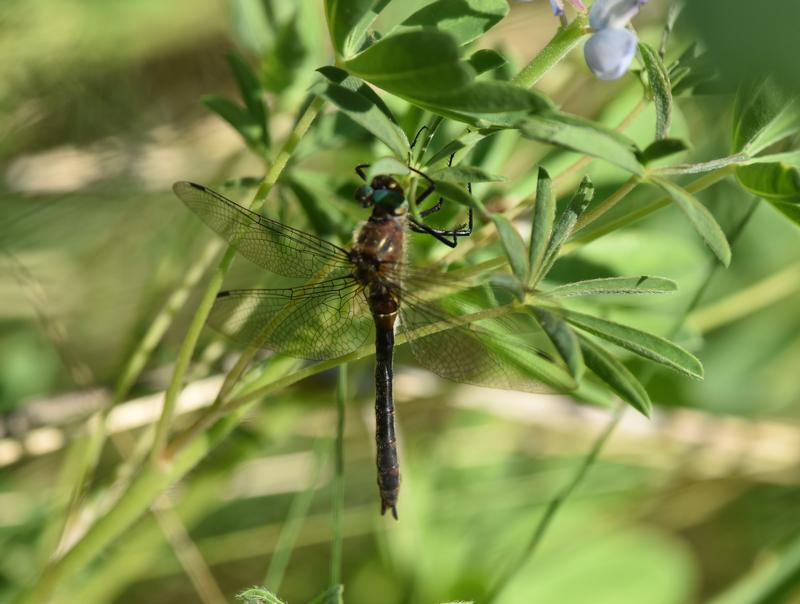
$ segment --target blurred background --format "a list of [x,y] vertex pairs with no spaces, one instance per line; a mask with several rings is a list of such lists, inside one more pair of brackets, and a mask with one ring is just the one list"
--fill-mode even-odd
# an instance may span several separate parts
[[[0,14],[0,601],[10,601],[51,555],[58,515],[70,499],[70,444],[94,413],[110,404],[119,375],[131,353],[160,309],[215,240],[169,191],[174,180],[197,180],[240,200],[252,195],[242,178],[262,178],[265,167],[231,128],[200,103],[203,95],[237,96],[225,54],[235,48],[269,84],[272,140],[282,140],[315,76],[314,69],[333,61],[320,3],[249,0],[3,0]],[[556,518],[541,550],[505,590],[501,602],[617,603],[800,602],[800,379],[800,232],[769,205],[760,204],[734,245],[731,269],[715,272],[713,259],[674,208],[576,249],[556,265],[555,278],[570,279],[647,273],[672,278],[681,286],[677,295],[606,301],[600,312],[663,335],[680,324],[678,342],[696,352],[706,368],[706,380],[698,383],[630,360],[630,368],[647,373],[656,411],[649,421],[629,409],[591,472]],[[372,359],[352,365],[346,422],[345,601],[390,603],[470,600],[485,592],[501,567],[523,549],[547,502],[565,486],[608,421],[609,411],[562,397],[511,393],[452,384],[414,367],[400,350],[396,390],[404,478],[399,523],[379,516],[373,462]],[[265,583],[290,602],[306,602],[324,588],[328,579],[336,372],[322,374],[268,398],[217,450],[84,572],[68,581],[59,603],[226,602],[247,586]],[[358,218],[353,167],[381,152],[363,130],[330,111],[321,117],[265,209],[268,214],[345,242]],[[142,374],[109,416],[110,438],[88,486],[87,509],[113,486],[118,469],[155,413],[206,275],[200,273]],[[641,99],[642,87],[633,75],[611,84],[593,79],[577,51],[544,78],[540,87],[566,110],[616,127]],[[732,96],[722,89],[678,99],[672,134],[692,141],[687,162],[724,157],[730,150]],[[509,178],[503,188],[482,191],[489,199],[529,195],[539,163],[558,176],[576,157],[510,136],[491,149],[477,149],[474,160]],[[480,41],[522,66],[554,35],[558,24],[544,1],[513,5],[510,15]],[[211,401],[236,348],[205,330],[182,404],[180,424]],[[726,180],[699,195],[730,234],[757,201]],[[678,21],[668,56],[677,55],[700,32],[714,29],[716,16],[694,8]],[[635,20],[640,37],[657,45],[669,3],[652,0]],[[626,174],[595,161],[587,167],[601,199],[626,179]],[[269,277],[238,260],[227,285],[257,287]],[[626,134],[645,144],[653,134],[652,106],[627,123]],[[789,38],[766,35],[751,41],[789,45],[765,50],[766,61],[792,50]],[[392,3],[382,19],[399,21],[423,2]],[[640,188],[618,209],[619,215],[656,196],[652,189]],[[386,98],[409,131],[418,119],[403,102]],[[710,275],[710,285],[685,322],[684,311]],[[795,8],[777,2],[769,28]],[[772,600],[747,596],[754,584]],[[564,180],[562,195],[583,175]],[[709,40],[710,48],[726,50],[725,41]]]

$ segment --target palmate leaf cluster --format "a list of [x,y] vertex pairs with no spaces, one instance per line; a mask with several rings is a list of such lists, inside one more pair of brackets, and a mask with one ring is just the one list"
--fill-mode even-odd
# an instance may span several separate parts
[[[793,103],[777,96],[769,81],[742,86],[736,112],[732,156],[700,164],[668,164],[690,147],[684,140],[670,138],[674,98],[714,84],[714,73],[693,44],[668,66],[662,51],[640,42],[641,78],[646,97],[656,106],[653,142],[643,149],[618,131],[561,110],[543,94],[508,79],[508,60],[496,49],[469,50],[471,45],[505,16],[509,8],[506,0],[433,1],[386,30],[375,27],[389,0],[325,0],[325,13],[336,64],[319,67],[311,91],[383,144],[392,157],[372,162],[369,177],[381,171],[409,177],[408,162],[432,176],[440,196],[471,208],[495,228],[512,276],[505,281],[540,327],[577,386],[589,375],[641,412],[649,415],[651,403],[646,390],[607,343],[692,378],[702,379],[703,367],[693,354],[659,336],[570,308],[571,298],[669,293],[678,287],[672,280],[647,275],[594,279],[548,287],[546,277],[593,202],[594,186],[587,177],[559,212],[549,174],[539,168],[537,192],[532,201],[530,238],[523,238],[514,222],[501,212],[492,212],[464,188],[467,183],[498,183],[504,178],[464,161],[475,148],[491,144],[496,134],[509,129],[526,138],[602,160],[626,171],[635,182],[659,188],[684,215],[717,259],[727,267],[732,255],[725,235],[712,213],[674,177],[732,166],[741,185],[766,199],[793,220],[798,221],[797,151],[772,151],[799,131],[798,113]],[[204,102],[234,127],[252,150],[264,156],[270,153],[269,112],[263,100],[269,78],[250,69],[244,59],[231,54],[230,63],[243,104],[208,96]],[[336,225],[341,222],[290,172],[282,179],[304,209],[312,225],[321,235],[344,234]],[[464,124],[461,134],[432,148],[412,149],[411,141],[423,115],[432,116],[434,129],[444,122]],[[398,119],[389,106],[417,113],[417,120]],[[431,131],[421,138],[436,140]]]

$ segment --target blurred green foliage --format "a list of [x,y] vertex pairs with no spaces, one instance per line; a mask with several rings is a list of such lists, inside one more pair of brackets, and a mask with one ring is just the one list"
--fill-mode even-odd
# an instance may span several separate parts
[[[58,514],[68,503],[70,469],[84,421],[96,407],[86,392],[94,386],[109,391],[156,314],[212,239],[167,191],[172,179],[191,178],[219,186],[236,199],[249,198],[312,85],[340,109],[351,108],[333,69],[314,71],[333,62],[321,3],[248,0],[185,2],[70,0],[5,0],[0,8],[0,337],[0,602],[13,601],[51,555]],[[795,197],[775,197],[787,187],[796,193],[796,163],[780,161],[736,167],[737,174],[695,195],[729,238],[759,195],[765,198],[732,246],[731,267],[723,271],[682,214],[672,207],[611,233],[604,232],[665,194],[654,186],[640,186],[573,240],[546,278],[548,287],[618,275],[658,275],[679,283],[679,292],[664,297],[609,297],[571,300],[569,308],[666,336],[709,278],[701,304],[673,339],[702,360],[705,381],[689,380],[613,349],[633,375],[652,375],[647,387],[657,414],[652,424],[630,421],[558,516],[542,547],[500,594],[497,602],[703,602],[779,602],[797,598],[797,462],[800,344],[798,216]],[[377,515],[370,429],[371,361],[354,362],[347,411],[343,577],[345,602],[481,602],[501,570],[523,551],[545,506],[571,477],[601,426],[590,409],[546,398],[509,396],[452,385],[407,369],[397,377],[404,471],[402,521],[391,526]],[[641,74],[612,85],[596,82],[572,55],[547,73],[538,87],[560,108],[517,132],[505,131],[479,141],[463,163],[507,180],[477,184],[473,195],[497,212],[535,193],[541,165],[551,176],[561,211],[586,173],[594,184],[594,209],[637,171],[655,132],[666,134],[666,102],[671,102],[669,137],[691,143],[651,166],[689,165],[739,153],[754,137],[739,137],[737,114],[759,94],[734,96],[748,75],[774,74],[780,109],[797,90],[795,1],[726,3],[690,2],[676,25],[664,63],[672,78],[685,77],[667,101],[654,86],[664,71],[650,54]],[[418,104],[379,92],[397,122],[355,119],[345,111],[325,111],[299,147],[264,213],[345,244],[362,215],[351,201],[356,182],[352,166],[393,152],[401,156],[429,109],[483,128],[498,118],[487,111],[509,88],[496,56],[524,65],[556,31],[546,3],[516,6],[478,45],[497,52],[484,75],[458,48],[506,13],[498,8],[440,34],[416,27],[445,21],[439,5],[402,25],[424,2],[390,2],[372,27],[387,33],[397,24],[421,46],[433,40],[448,52],[388,57],[430,67],[428,96],[420,97],[413,77],[383,88]],[[314,475],[313,451],[334,434],[334,376],[325,372],[271,398],[167,495],[227,601],[265,577],[293,503]],[[56,602],[197,602],[197,573],[178,540],[167,539],[157,510],[141,519],[83,572],[67,578]],[[266,586],[288,602],[309,602],[327,588],[332,463],[325,457],[311,507],[293,544],[284,584]],[[206,274],[157,347],[129,397],[163,391]],[[142,427],[114,433],[87,482],[83,503],[90,510],[106,501]],[[227,346],[205,331],[189,379],[214,376],[230,364]],[[360,49],[345,32],[333,38],[351,72],[381,84],[385,62],[351,58]],[[239,111],[264,112],[256,130],[231,112],[234,130],[204,109],[201,95],[233,100]],[[658,49],[667,3],[651,0],[636,27],[649,49]],[[239,260],[225,282],[235,286],[273,285],[270,277]],[[474,263],[520,248],[501,218],[506,238],[470,250]],[[552,110],[540,93],[518,93],[501,110]],[[444,123],[430,144],[428,159],[463,134],[464,124]],[[791,119],[785,136],[751,152],[762,155],[792,150],[798,137]],[[443,253],[430,242],[417,240],[414,260],[434,263]],[[757,103],[755,136],[776,116],[767,102]],[[257,78],[229,70],[224,55],[233,49]],[[585,153],[617,158],[566,172]],[[742,579],[761,560],[771,556],[781,563]],[[458,219],[462,209],[449,204],[440,223]],[[448,96],[445,85],[464,85],[463,97]],[[685,188],[697,175],[677,174],[672,180]],[[516,265],[520,278],[531,265],[533,254]],[[686,51],[701,37],[709,52]],[[659,107],[636,108],[644,93]],[[594,125],[562,117],[569,113],[593,119]],[[234,134],[238,123],[252,152]],[[78,402],[55,398],[73,391]],[[703,79],[719,70],[723,82]],[[624,137],[613,131],[625,119]]]

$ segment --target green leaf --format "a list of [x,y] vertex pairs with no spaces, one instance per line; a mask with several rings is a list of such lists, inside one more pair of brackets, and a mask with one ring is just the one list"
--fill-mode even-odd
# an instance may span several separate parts
[[438,180],[434,179],[435,189],[437,194],[447,199],[468,207],[474,208],[483,213],[487,212],[482,203],[475,198],[463,187],[458,184],[450,182],[446,180]]
[[328,80],[314,87],[313,91],[327,99],[354,121],[370,132],[390,149],[399,158],[406,158],[409,150],[409,142],[403,130],[390,118],[391,114],[383,102],[372,89],[363,82],[334,67],[326,67],[319,70]]
[[800,205],[787,203],[779,201],[771,201],[770,203],[778,210],[797,225],[800,226]]
[[435,179],[444,180],[455,183],[499,182],[506,181],[505,177],[498,175],[490,174],[479,168],[472,166],[457,166],[453,167],[446,167],[432,172],[430,176]]
[[536,285],[541,275],[541,271],[545,258],[546,251],[552,235],[553,225],[555,219],[556,203],[555,195],[553,191],[551,178],[545,169],[540,167],[538,173],[538,179],[535,203],[533,210],[532,226],[529,250],[530,278],[528,284],[531,288]]
[[737,168],[736,175],[737,181],[745,188],[751,192],[771,202],[777,201],[785,203],[800,204],[800,171],[797,166],[781,162],[744,166]]
[[586,280],[566,284],[547,291],[548,296],[561,298],[597,295],[625,295],[669,293],[677,290],[677,285],[673,280],[657,277],[642,276],[638,277],[617,277]]
[[376,175],[404,175],[409,174],[409,168],[405,163],[401,162],[394,158],[387,157],[385,158],[381,158],[371,164],[367,172],[367,181],[370,182]]
[[605,160],[637,175],[643,175],[644,171],[637,158],[637,149],[633,142],[620,134],[588,120],[553,111],[548,111],[538,115],[530,116],[517,125],[524,137],[559,146]]
[[437,151],[426,161],[426,165],[433,165],[438,162],[449,157],[453,154],[472,147],[479,142],[489,136],[498,132],[497,129],[492,131],[469,131],[457,139],[449,142],[443,147]]
[[561,315],[571,324],[587,332],[607,340],[641,356],[689,376],[700,379],[703,377],[703,367],[699,360],[683,348],[661,337],[630,327],[614,322],[566,309],[560,308],[554,310]]
[[545,276],[556,261],[560,249],[570,236],[577,221],[591,201],[594,194],[594,187],[589,177],[584,177],[577,191],[555,225],[552,236],[546,249],[539,276]]
[[639,155],[639,159],[644,166],[659,160],[682,152],[688,150],[689,146],[686,142],[680,139],[666,138],[654,142],[644,149]]
[[[442,94],[433,99],[420,99],[426,108],[433,112],[462,121],[472,123],[482,119],[492,121],[492,114],[511,112],[538,112],[550,109],[552,105],[549,99],[534,91],[520,88],[505,82],[475,82],[465,87],[446,94]],[[413,100],[414,96],[407,97]]]
[[314,230],[317,235],[327,238],[338,233],[336,221],[330,210],[330,204],[324,203],[306,187],[297,180],[293,178],[287,183],[289,187],[294,194],[301,206]]
[[501,214],[495,213],[491,215],[492,220],[496,227],[502,244],[508,258],[514,274],[521,282],[525,283],[528,279],[529,267],[525,245],[519,233],[508,218]]
[[734,107],[734,121],[733,144],[734,151],[742,151],[751,157],[779,141],[800,132],[800,108],[796,98],[788,98],[770,80],[764,80],[755,85],[742,85],[739,89]]
[[348,71],[391,93],[417,99],[432,99],[442,96],[451,96],[453,92],[470,84],[475,76],[475,72],[469,64],[460,60],[458,47],[452,37],[447,34],[435,31],[412,31],[398,34],[382,39],[355,57],[344,63]]
[[469,57],[468,61],[478,75],[479,74],[494,70],[506,64],[507,60],[497,51],[490,49],[482,49],[475,52]]
[[673,182],[651,174],[647,179],[664,190],[689,219],[690,222],[722,264],[727,267],[730,263],[731,255],[730,247],[723,231],[710,212],[692,195],[687,191]]
[[309,604],[343,604],[343,596],[344,586],[340,584],[331,587],[314,598]]
[[299,75],[300,70],[306,66],[306,58],[309,53],[309,49],[304,43],[301,32],[304,28],[298,22],[302,23],[300,13],[303,9],[298,9],[294,15],[279,27],[273,47],[267,52],[262,53],[261,72],[261,80],[264,88],[276,93],[281,93],[298,83],[303,83],[303,78]]
[[251,115],[258,124],[262,124],[262,141],[265,147],[269,149],[270,141],[267,126],[267,110],[263,96],[264,92],[260,82],[250,66],[241,56],[234,52],[230,52],[227,56],[228,62],[237,84],[244,103]]
[[237,131],[248,146],[257,153],[262,154],[265,150],[263,143],[263,127],[245,108],[227,99],[216,96],[205,96],[200,100],[207,108],[217,114]]
[[392,0],[325,0],[325,12],[333,47],[337,54],[347,58],[357,53],[363,44],[368,29],[382,10]]
[[608,351],[585,336],[579,335],[583,359],[587,367],[625,401],[649,418],[652,410],[652,404],[646,390],[634,375],[620,362],[611,355]]
[[672,96],[669,75],[658,53],[646,43],[639,43],[639,49],[643,59],[650,89],[656,110],[656,139],[663,139],[667,137],[672,117]]
[[434,29],[445,32],[453,36],[459,45],[465,45],[481,36],[503,18],[508,13],[509,7],[506,0],[460,0],[455,2],[451,0],[436,0],[411,15],[388,35],[394,35],[398,32]]
[[568,367],[572,376],[578,381],[582,378],[585,367],[577,336],[567,323],[552,313],[540,307],[531,307],[538,322]]

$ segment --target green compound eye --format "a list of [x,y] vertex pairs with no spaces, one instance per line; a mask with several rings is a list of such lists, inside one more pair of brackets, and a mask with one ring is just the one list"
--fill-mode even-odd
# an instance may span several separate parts
[[389,189],[376,189],[373,194],[373,202],[391,208],[397,208],[406,203],[406,199],[402,193],[398,191]]

